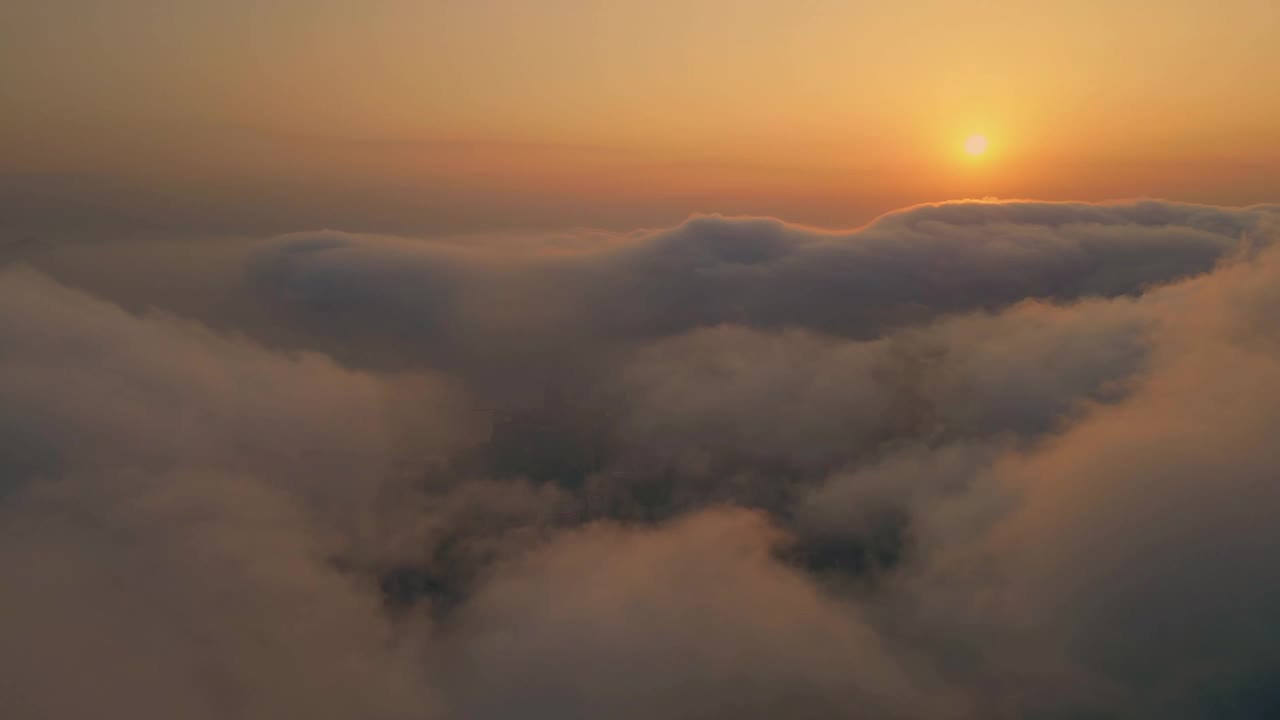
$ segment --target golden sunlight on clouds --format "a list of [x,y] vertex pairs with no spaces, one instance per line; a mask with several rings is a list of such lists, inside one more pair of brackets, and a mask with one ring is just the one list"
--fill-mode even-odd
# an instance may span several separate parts
[[0,0],[0,578],[0,720],[80,719],[539,720],[1040,720],[1057,718],[1280,719],[1280,212],[1280,0]]

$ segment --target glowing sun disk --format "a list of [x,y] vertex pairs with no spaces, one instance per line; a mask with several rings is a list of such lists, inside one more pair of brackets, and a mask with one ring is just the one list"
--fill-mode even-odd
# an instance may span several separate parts
[[984,135],[973,135],[966,139],[964,143],[964,148],[965,152],[972,156],[979,156],[985,153],[988,145],[987,140]]

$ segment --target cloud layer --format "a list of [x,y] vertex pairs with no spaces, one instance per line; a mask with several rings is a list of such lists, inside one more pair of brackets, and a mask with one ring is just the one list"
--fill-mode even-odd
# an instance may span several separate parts
[[698,218],[671,230],[629,234],[415,240],[326,232],[210,243],[51,243],[0,270],[0,568],[9,590],[0,601],[4,717],[864,718],[1263,717],[1280,710],[1280,574],[1274,568],[1280,461],[1280,252],[1276,208],[1227,209],[1150,201],[1130,204],[960,203],[906,209],[853,232],[831,233],[761,219]]

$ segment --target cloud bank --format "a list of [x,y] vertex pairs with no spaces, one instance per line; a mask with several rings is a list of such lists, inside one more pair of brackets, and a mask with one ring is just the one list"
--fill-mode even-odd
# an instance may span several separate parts
[[0,627],[0,713],[9,718],[862,718],[1265,717],[1280,711],[1280,575],[1271,559],[1280,546],[1272,511],[1280,505],[1280,256],[1277,207],[1230,209],[1150,201],[1130,204],[958,203],[908,208],[855,231],[834,234],[772,220],[702,217],[665,231],[421,240],[322,232],[247,240],[47,243],[0,268]]

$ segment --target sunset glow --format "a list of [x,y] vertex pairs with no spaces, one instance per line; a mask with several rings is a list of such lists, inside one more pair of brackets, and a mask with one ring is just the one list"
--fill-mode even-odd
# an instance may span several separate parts
[[[938,0],[869,4],[816,0],[801,10],[767,0],[382,1],[374,12],[355,2],[174,3],[128,0],[98,14],[89,0],[19,1],[0,47],[0,97],[11,111],[0,118],[0,153],[13,173],[68,173],[86,178],[77,192],[98,197],[126,187],[144,205],[154,188],[194,187],[215,192],[221,211],[266,218],[257,205],[266,196],[288,198],[289,206],[383,227],[469,230],[526,224],[626,227],[676,221],[693,212],[765,213],[835,226],[853,225],[904,204],[978,195],[1096,199],[1144,195],[1241,204],[1264,201],[1280,181],[1280,45],[1280,4],[1270,0],[1129,0],[1107,14],[1088,1],[963,3]],[[955,127],[977,128],[1000,149],[1000,163],[984,163],[983,175],[955,174],[949,164],[971,130],[955,139]],[[112,184],[92,179],[107,165],[115,169]]]
[[1280,712],[1280,0],[0,0],[0,720],[1276,720]]

